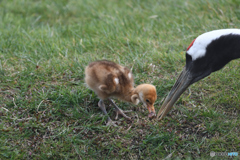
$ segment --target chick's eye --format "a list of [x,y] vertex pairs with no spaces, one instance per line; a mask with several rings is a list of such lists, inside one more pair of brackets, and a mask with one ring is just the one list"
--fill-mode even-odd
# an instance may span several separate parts
[[147,98],[146,101],[147,102],[149,103],[150,102]]

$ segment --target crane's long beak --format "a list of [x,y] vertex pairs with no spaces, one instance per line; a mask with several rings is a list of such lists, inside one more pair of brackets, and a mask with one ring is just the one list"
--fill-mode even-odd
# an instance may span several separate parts
[[187,88],[187,87],[191,85],[191,83],[192,77],[190,72],[186,70],[186,67],[184,67],[183,71],[182,71],[174,85],[166,98],[163,104],[158,113],[157,118],[158,119],[161,114],[161,116],[159,120],[163,119],[173,106],[174,104],[181,95]]

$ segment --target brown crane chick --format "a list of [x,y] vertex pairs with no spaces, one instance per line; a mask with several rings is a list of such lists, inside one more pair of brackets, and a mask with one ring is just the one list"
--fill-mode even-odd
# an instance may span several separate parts
[[[148,117],[151,118],[155,116],[154,102],[155,102],[157,98],[156,87],[150,84],[143,84],[139,85],[134,89],[134,81],[133,76],[131,72],[128,68],[107,60],[100,60],[90,63],[85,69],[85,81],[89,88],[95,92],[100,99],[98,105],[105,115],[107,115],[106,109],[104,103],[105,100],[107,100],[115,107],[116,111],[116,120],[120,114],[127,119],[132,120],[125,113],[130,111],[124,111],[119,108],[110,98],[114,97],[127,102],[130,102],[136,105],[141,101],[144,105],[144,106],[148,108],[149,113]],[[108,121],[107,125],[112,125],[116,126],[114,120],[113,122],[108,115]]]

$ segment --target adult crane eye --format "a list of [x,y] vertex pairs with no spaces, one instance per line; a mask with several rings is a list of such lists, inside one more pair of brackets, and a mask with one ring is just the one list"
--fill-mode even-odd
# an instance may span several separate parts
[[148,104],[150,102],[147,98],[146,101]]

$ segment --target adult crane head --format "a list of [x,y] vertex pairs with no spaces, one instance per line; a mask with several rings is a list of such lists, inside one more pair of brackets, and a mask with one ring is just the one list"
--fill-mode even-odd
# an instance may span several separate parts
[[165,100],[163,104],[158,113],[157,117],[160,120],[165,117],[170,110],[181,95],[190,85],[206,77],[212,73],[219,70],[232,60],[240,58],[240,29],[219,29],[221,30],[216,30],[204,33],[196,38],[190,45],[187,49],[186,54],[186,64],[174,85]]

